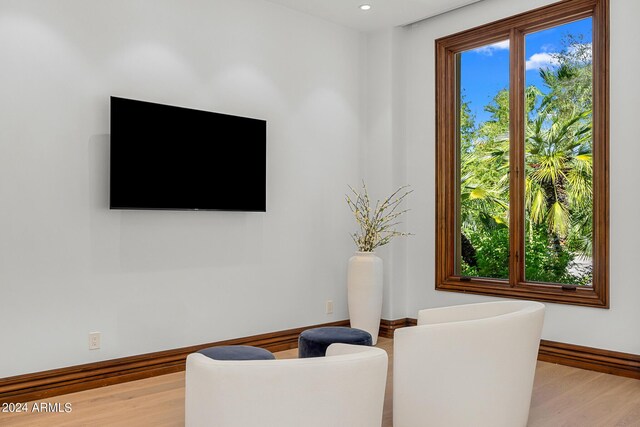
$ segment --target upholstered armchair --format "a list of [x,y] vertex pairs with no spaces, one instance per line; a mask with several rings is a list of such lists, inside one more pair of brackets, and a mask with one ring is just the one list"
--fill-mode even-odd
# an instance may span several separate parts
[[545,308],[541,303],[525,301],[503,301],[421,310],[418,316],[418,326],[395,330],[394,343],[393,413],[394,427],[466,427],[511,427],[526,426],[530,404],[538,350]]
[[372,427],[381,425],[388,360],[386,352],[380,348],[340,344],[333,344],[328,347],[326,357],[299,359],[241,361],[222,361],[209,358],[201,354],[192,354],[187,357],[186,380],[185,421],[187,427],[213,426],[218,427],[246,427],[251,426],[276,427]]

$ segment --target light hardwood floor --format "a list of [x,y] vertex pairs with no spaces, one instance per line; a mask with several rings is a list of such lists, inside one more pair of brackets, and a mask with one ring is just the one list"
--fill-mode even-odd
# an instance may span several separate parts
[[[640,381],[542,362],[538,362],[529,421],[529,427],[579,427],[640,426]],[[72,411],[68,413],[0,413],[0,426],[58,427],[71,426],[182,426],[184,422],[184,372],[168,375],[46,399],[47,403],[72,403]],[[391,399],[392,375],[390,363],[382,427],[392,427],[392,414]],[[379,338],[378,346],[386,350],[392,363],[392,339]],[[293,358],[297,356],[297,349],[276,353],[277,358]],[[33,403],[29,403],[27,407],[32,408]]]

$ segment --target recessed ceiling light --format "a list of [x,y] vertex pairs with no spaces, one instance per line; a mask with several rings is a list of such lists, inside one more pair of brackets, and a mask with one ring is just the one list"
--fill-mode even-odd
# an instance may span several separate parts
[[359,6],[360,9],[364,11],[370,10],[371,9],[371,5],[367,4],[363,4]]

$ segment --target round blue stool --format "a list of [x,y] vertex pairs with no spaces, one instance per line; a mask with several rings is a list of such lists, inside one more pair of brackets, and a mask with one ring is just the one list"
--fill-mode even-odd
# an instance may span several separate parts
[[370,346],[372,345],[372,336],[367,332],[356,328],[340,327],[321,327],[303,331],[299,336],[298,345],[298,358],[321,357],[325,356],[327,347],[334,343],[341,343]]
[[232,346],[221,346],[206,348],[196,352],[216,360],[266,360],[275,359],[275,356],[268,350],[257,347],[241,345],[234,345]]

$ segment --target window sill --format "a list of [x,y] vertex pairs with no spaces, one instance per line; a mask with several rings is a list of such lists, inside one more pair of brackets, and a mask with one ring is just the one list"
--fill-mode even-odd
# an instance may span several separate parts
[[560,286],[550,285],[543,285],[527,283],[521,283],[516,286],[511,286],[506,283],[498,281],[472,279],[474,280],[461,282],[458,278],[453,277],[441,283],[436,285],[435,289],[441,291],[458,292],[492,296],[514,298],[573,305],[585,306],[608,309],[609,307],[608,301],[600,295],[591,287],[577,288],[574,290],[564,290]]

